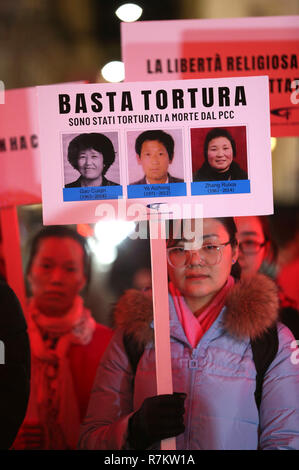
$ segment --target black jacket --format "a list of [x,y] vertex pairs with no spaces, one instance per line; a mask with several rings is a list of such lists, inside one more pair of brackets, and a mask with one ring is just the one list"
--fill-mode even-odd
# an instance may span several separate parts
[[288,327],[292,332],[296,340],[299,340],[299,312],[296,303],[291,299],[286,296],[281,289],[279,293],[280,302],[280,306],[279,317],[280,321]]
[[209,164],[205,162],[198,171],[194,174],[193,179],[194,182],[199,181],[211,181],[234,180],[241,180],[248,179],[248,175],[236,162],[232,161],[229,170],[223,173],[220,173],[212,169]]
[[30,349],[26,322],[21,307],[17,298],[13,291],[5,282],[0,280],[0,346],[1,350],[0,359],[0,449],[9,449],[13,443],[19,429],[24,419],[28,404],[30,388]]
[[[82,176],[80,176],[76,181],[66,184],[65,187],[66,188],[82,187],[82,183],[81,185],[82,180]],[[111,186],[118,185],[118,186],[120,185],[116,183],[106,179],[104,175],[102,178],[102,182],[101,186]]]

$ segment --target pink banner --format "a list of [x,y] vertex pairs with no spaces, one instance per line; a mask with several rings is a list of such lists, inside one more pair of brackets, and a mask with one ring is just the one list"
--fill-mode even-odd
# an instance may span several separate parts
[[4,92],[4,103],[0,105],[0,207],[27,204],[41,203],[41,176],[38,131],[37,113],[36,90],[33,88],[9,90]]
[[122,53],[127,81],[162,80],[205,78],[237,77],[265,75],[269,76],[269,83],[271,118],[271,136],[299,136],[299,16],[285,17],[271,17],[197,20],[161,21],[122,23]]

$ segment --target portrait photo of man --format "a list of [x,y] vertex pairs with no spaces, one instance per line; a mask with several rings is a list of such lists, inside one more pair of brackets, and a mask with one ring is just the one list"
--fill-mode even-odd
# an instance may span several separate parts
[[[134,147],[136,159],[133,165],[129,169],[129,176],[130,184],[136,185],[141,184],[155,184],[178,183],[185,182],[183,179],[171,173],[170,167],[175,169],[177,175],[184,175],[182,152],[180,149],[181,159],[176,158],[176,165],[173,165],[175,153],[175,140],[173,136],[170,132],[166,132],[162,130],[148,130],[139,134],[136,139]],[[176,130],[171,132],[178,135],[179,145],[182,146],[181,131]],[[143,177],[136,179],[136,172],[143,173]],[[140,168],[136,168],[136,160],[138,167]]]

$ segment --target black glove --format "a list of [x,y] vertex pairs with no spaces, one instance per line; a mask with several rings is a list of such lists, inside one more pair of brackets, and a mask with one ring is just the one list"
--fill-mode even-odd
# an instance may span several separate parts
[[184,402],[186,397],[186,393],[175,393],[156,396],[145,399],[140,409],[133,414],[129,421],[128,430],[128,440],[131,447],[138,450],[146,449],[154,443],[161,440],[178,435],[184,432],[185,428],[184,423]]

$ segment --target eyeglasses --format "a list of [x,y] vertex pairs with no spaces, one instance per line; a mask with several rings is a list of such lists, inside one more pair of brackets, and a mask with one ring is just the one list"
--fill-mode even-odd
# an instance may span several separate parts
[[248,240],[239,243],[239,248],[242,253],[246,255],[257,254],[258,254],[262,247],[266,245],[267,241],[266,239],[262,244],[253,240]]
[[220,263],[222,256],[222,252],[225,246],[231,244],[231,239],[228,242],[220,244],[210,244],[202,245],[200,249],[196,250],[185,250],[184,247],[177,246],[168,248],[167,251],[167,255],[168,261],[171,266],[175,268],[180,268],[191,264],[192,257],[196,253],[200,257],[201,265],[206,265],[210,266],[215,265]]

